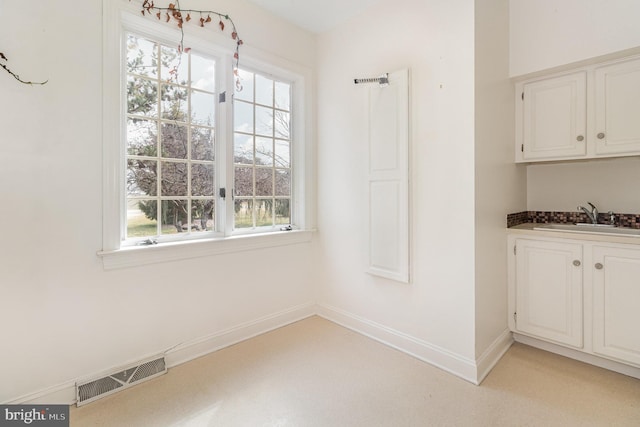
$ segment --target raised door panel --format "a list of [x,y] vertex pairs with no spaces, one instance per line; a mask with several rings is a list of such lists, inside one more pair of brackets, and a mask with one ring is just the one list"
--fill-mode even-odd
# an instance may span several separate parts
[[406,283],[410,282],[409,267],[409,101],[409,69],[388,74],[388,85],[375,85],[369,88],[367,105],[368,113],[368,168],[366,193],[367,197],[367,216],[368,260],[367,273]]
[[523,134],[521,150],[523,161],[542,160],[550,160],[568,158],[577,158],[586,155],[586,72],[579,72],[568,75],[536,81],[524,84],[522,95]]
[[578,348],[583,347],[582,274],[582,246],[578,244],[522,239],[518,239],[516,245],[516,330],[525,334]]
[[640,366],[640,249],[631,249],[599,246],[595,246],[593,250],[593,306],[593,345],[595,353],[635,364]]
[[592,137],[595,141],[596,155],[625,154],[640,154],[640,59],[635,59],[606,66],[595,68],[595,133]]

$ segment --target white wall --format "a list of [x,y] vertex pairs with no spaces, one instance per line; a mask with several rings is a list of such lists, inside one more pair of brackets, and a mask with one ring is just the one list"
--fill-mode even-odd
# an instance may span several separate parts
[[[467,361],[474,359],[474,275],[474,4],[472,0],[383,0],[363,14],[320,36],[318,43],[318,184],[319,228],[318,264],[322,272],[323,286],[319,291],[319,303],[348,318],[377,327]],[[366,264],[364,194],[366,171],[365,87],[352,84],[355,77],[373,77],[404,68],[411,68],[411,115],[412,283],[404,284],[364,274]]]
[[[25,79],[35,80],[50,79],[46,86],[23,86],[0,69],[0,193],[3,202],[0,217],[3,228],[0,249],[0,324],[3,328],[0,373],[0,402],[5,402],[168,349],[172,346],[216,333],[313,302],[311,244],[296,245],[106,272],[95,252],[101,249],[102,181],[101,137],[102,1],[66,0],[39,2],[37,7],[25,6],[23,2],[1,0],[3,22],[0,28],[0,50],[9,58],[8,65]],[[249,51],[262,50],[313,69],[315,65],[315,37],[238,0],[220,0],[214,6],[232,15]],[[190,1],[189,6],[211,8],[210,1]]]
[[526,171],[524,166],[514,164],[514,119],[513,86],[508,76],[509,23],[508,0],[476,0],[475,19],[475,147],[475,165],[476,285],[475,299],[476,319],[476,356],[480,357],[507,328],[507,262],[505,235],[506,217],[508,213],[526,210]]
[[511,39],[510,54],[510,76],[516,76],[564,65],[640,46],[640,33],[637,19],[640,14],[640,3],[636,0],[510,0]]
[[[633,0],[565,0],[561,1],[551,0],[528,1],[524,0],[510,0],[510,74],[514,76],[588,60],[595,57],[615,55],[623,51],[640,51],[640,34],[636,19],[640,14],[640,2]],[[570,162],[550,164],[538,164],[527,166],[527,209],[546,211],[575,211],[578,204],[583,205],[587,200],[597,204],[604,211],[612,210],[619,213],[640,213],[640,203],[635,195],[640,174],[637,157],[583,162]]]

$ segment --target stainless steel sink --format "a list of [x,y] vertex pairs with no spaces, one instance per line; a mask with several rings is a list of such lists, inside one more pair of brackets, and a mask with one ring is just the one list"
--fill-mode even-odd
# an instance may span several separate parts
[[601,234],[630,236],[635,237],[640,237],[640,229],[618,227],[606,224],[591,224],[587,223],[569,224],[562,224],[551,223],[547,224],[542,224],[534,227],[534,230],[547,231],[574,232],[573,233]]

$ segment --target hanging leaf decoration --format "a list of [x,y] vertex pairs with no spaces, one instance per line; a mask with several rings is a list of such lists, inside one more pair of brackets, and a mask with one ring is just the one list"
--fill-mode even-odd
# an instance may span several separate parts
[[[183,23],[191,20],[191,13],[200,13],[199,26],[203,28],[207,24],[212,22],[211,15],[218,16],[219,20],[218,24],[221,31],[225,30],[225,20],[231,25],[232,29],[231,37],[236,43],[234,55],[235,63],[233,67],[234,74],[236,75],[236,86],[240,91],[242,87],[238,73],[239,61],[239,49],[243,42],[239,37],[233,20],[228,15],[213,11],[190,9],[181,9],[180,2],[170,3],[165,7],[160,7],[156,6],[153,0],[142,0],[141,13],[143,16],[150,15],[154,12],[157,19],[160,20],[164,11],[165,15],[165,22],[169,23],[173,17],[181,33],[181,39],[178,48],[179,53],[189,52],[190,48],[184,48],[184,34]],[[183,19],[183,12],[187,15]],[[0,64],[3,68],[8,69],[2,64]],[[206,18],[204,18],[203,14],[206,14]],[[4,55],[1,58],[5,60]]]
[[[35,82],[22,80],[19,75],[13,72],[6,64],[2,63],[0,63],[0,67],[1,67],[8,73],[21,83],[29,85],[42,85],[47,84],[48,80],[41,82]],[[6,56],[1,52],[0,53],[0,60],[7,62],[8,62],[8,60]]]

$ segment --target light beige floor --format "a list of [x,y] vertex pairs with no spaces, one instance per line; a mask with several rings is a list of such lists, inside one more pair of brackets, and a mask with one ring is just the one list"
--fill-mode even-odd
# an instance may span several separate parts
[[640,426],[640,380],[621,375],[515,343],[479,388],[405,354],[318,317],[313,317],[247,341],[172,369],[166,375],[79,408],[71,408],[71,426],[158,426],[323,426],[624,426]]

